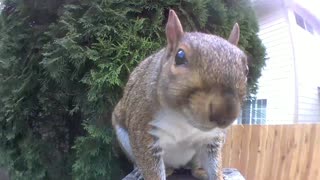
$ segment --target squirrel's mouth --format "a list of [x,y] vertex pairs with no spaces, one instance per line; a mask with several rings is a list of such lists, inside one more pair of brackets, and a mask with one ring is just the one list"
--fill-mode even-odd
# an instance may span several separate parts
[[218,125],[214,123],[206,124],[199,123],[192,120],[189,121],[189,122],[193,127],[205,132],[210,131],[216,128],[220,128],[217,126]]
[[186,109],[183,109],[183,113],[182,114],[187,122],[189,124],[195,128],[205,132],[210,131],[216,128],[219,128],[218,124],[214,122],[209,122],[204,120],[202,121],[198,121],[196,120],[202,117],[196,117],[193,113]]
[[[200,130],[205,132],[207,132],[212,130],[215,129],[215,128],[208,128],[208,127],[197,127]],[[217,127],[216,128],[217,128]]]

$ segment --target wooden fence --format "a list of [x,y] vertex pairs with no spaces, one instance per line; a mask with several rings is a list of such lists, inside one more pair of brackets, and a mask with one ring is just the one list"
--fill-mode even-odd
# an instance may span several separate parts
[[223,157],[223,167],[230,167],[237,168],[247,180],[320,180],[320,124],[295,124],[291,125],[234,125],[229,130],[225,146],[224,144]]

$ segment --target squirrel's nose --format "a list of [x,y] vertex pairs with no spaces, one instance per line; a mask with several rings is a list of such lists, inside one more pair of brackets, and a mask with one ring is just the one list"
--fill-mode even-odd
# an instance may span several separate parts
[[213,100],[209,105],[209,120],[210,122],[214,122],[219,126],[226,126],[230,124],[235,120],[239,113],[240,107],[238,102],[232,96],[226,95],[219,101],[217,101]]
[[219,113],[219,111],[217,107],[217,106],[214,105],[214,102],[210,102],[209,107],[209,119],[211,122],[218,121],[216,120],[221,119],[221,113]]
[[209,121],[217,123],[218,125],[222,125],[226,123],[226,118],[225,120],[224,113],[226,112],[222,112],[225,110],[223,110],[219,107],[215,105],[212,103],[210,103],[210,104]]

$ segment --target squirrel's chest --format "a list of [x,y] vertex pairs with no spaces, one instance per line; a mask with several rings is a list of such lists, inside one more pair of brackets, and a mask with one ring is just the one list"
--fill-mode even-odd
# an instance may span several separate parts
[[155,119],[150,123],[156,128],[150,133],[159,138],[158,142],[160,146],[163,150],[163,158],[166,165],[171,167],[178,168],[187,164],[196,154],[199,150],[201,146],[212,141],[214,137],[218,135],[219,131],[215,130],[207,132],[204,132],[190,125],[184,117],[180,114],[168,111],[160,111],[157,115]]

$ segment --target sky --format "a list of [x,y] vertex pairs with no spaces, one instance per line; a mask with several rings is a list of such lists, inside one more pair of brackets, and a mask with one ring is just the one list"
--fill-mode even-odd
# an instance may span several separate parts
[[299,4],[303,7],[309,11],[313,14],[320,20],[320,0],[294,0],[295,2]]
[[[296,2],[306,9],[308,10],[313,14],[320,20],[320,0],[294,0],[294,2]],[[0,0],[0,7],[1,5],[1,4],[3,0]]]

